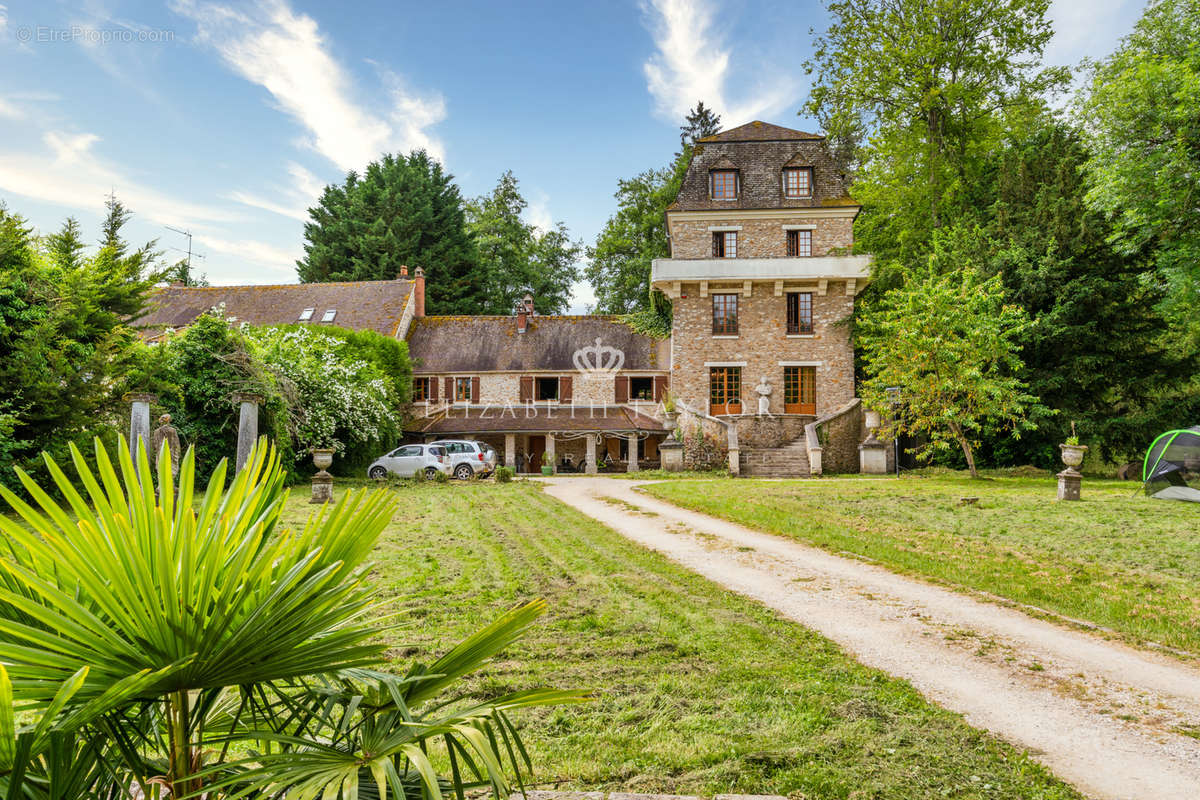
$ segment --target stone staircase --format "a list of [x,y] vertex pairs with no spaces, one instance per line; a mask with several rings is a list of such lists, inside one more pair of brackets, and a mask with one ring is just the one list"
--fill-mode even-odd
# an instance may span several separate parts
[[740,450],[739,468],[741,476],[784,478],[811,477],[806,441],[804,437],[800,437],[782,446],[774,448],[744,448]]

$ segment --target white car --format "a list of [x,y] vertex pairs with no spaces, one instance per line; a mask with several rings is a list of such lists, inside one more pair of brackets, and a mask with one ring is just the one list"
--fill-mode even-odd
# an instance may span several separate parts
[[439,440],[433,444],[444,447],[449,455],[452,475],[457,479],[467,480],[477,476],[485,477],[491,475],[496,469],[498,457],[494,448],[484,442],[469,440]]
[[436,444],[410,444],[401,446],[371,463],[367,470],[368,477],[377,480],[383,479],[389,473],[395,474],[401,477],[411,477],[421,471],[427,478],[433,478],[437,473],[450,474],[451,464],[449,454],[444,446]]

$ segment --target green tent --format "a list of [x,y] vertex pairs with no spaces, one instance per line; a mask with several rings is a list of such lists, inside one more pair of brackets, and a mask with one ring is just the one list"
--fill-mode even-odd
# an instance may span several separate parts
[[1200,502],[1200,491],[1188,485],[1187,474],[1200,472],[1200,425],[1189,428],[1167,431],[1156,438],[1148,450],[1143,465],[1143,485],[1147,493],[1159,499],[1171,499]]

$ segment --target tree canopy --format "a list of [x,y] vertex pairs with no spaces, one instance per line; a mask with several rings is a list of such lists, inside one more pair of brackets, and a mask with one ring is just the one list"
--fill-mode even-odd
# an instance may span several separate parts
[[296,263],[301,281],[391,280],[397,277],[401,266],[424,267],[427,279],[426,309],[429,314],[478,313],[486,301],[476,270],[477,252],[467,228],[462,196],[451,175],[422,149],[406,156],[387,154],[369,165],[361,175],[351,170],[343,185],[327,185],[305,228],[305,257]]
[[1190,332],[1194,346],[1200,342],[1200,167],[1200,15],[1200,4],[1194,0],[1155,0],[1113,54],[1096,65],[1078,111],[1085,120],[1090,156],[1087,168],[1090,184],[1088,203],[1113,221],[1112,243],[1123,254],[1136,255],[1151,247],[1159,273],[1168,284],[1167,311]]
[[572,287],[578,276],[577,262],[583,245],[572,240],[565,225],[559,222],[543,232],[522,217],[528,203],[520,192],[519,183],[511,171],[505,171],[492,192],[470,201],[467,206],[467,229],[475,241],[478,261],[476,277],[481,286],[482,302],[476,313],[508,315],[527,291],[533,293],[539,313],[562,313],[570,306]]

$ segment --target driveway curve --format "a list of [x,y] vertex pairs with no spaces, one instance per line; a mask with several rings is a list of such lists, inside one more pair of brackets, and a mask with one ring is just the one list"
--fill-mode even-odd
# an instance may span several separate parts
[[747,596],[840,644],[861,662],[908,681],[930,700],[1022,748],[1089,797],[1118,799],[1197,800],[1200,792],[1200,669],[1169,657],[1141,651],[882,568],[671,505],[636,490],[643,482],[620,479],[575,477],[543,479],[546,492],[626,536],[734,592]]

